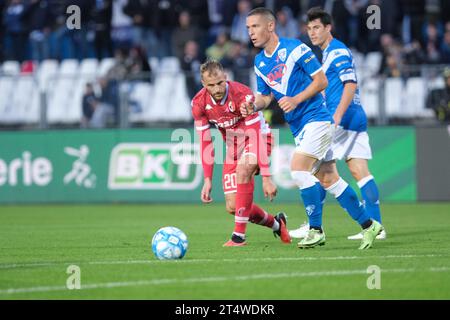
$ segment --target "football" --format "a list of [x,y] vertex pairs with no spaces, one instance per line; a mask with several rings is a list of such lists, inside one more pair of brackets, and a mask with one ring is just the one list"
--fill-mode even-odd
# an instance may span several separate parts
[[184,257],[187,251],[188,247],[188,241],[187,237],[185,233],[179,229],[175,227],[163,227],[157,231],[154,235],[152,239],[152,248],[153,252],[157,258],[161,260],[165,260],[180,259]]

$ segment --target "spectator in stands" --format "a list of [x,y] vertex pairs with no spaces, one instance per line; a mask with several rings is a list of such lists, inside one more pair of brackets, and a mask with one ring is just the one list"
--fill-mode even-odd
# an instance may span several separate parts
[[441,45],[441,50],[440,48],[441,54],[442,62],[448,64],[450,64],[450,28],[449,26],[449,30],[446,31],[444,35],[443,41]]
[[[87,57],[90,53],[90,44],[92,50],[93,34],[94,31],[90,29],[92,20],[92,9],[95,5],[89,0],[59,0],[56,5],[54,0],[48,0],[52,15],[54,18],[54,23],[50,37],[50,46],[51,58],[60,60],[65,59],[73,59],[75,58],[80,60]],[[80,8],[81,16],[81,24],[80,29],[69,29],[66,24],[67,20],[67,15],[66,10],[70,5],[75,5]],[[90,30],[90,42],[88,39],[88,33]]]
[[436,63],[441,63],[440,48],[440,38],[439,34],[438,27],[435,23],[428,23],[426,27],[426,34],[424,38],[425,47],[426,55],[426,62],[431,64]]
[[300,36],[298,24],[290,8],[286,6],[276,12],[277,21],[276,28],[276,32],[280,37],[289,38],[296,38]]
[[32,59],[36,61],[41,61],[50,57],[49,37],[53,26],[55,22],[55,18],[49,2],[48,0],[31,0],[29,8],[24,18],[27,20],[30,30],[29,39],[31,46],[31,51]]
[[99,102],[94,92],[94,88],[92,83],[87,83],[85,89],[85,91],[83,95],[82,104],[82,112],[83,114],[81,122],[81,127],[84,128],[89,128],[90,126],[90,122],[94,113],[95,110],[99,103]]
[[148,61],[147,56],[144,49],[139,46],[131,48],[129,58],[130,60],[128,69],[129,69],[127,76],[128,79],[133,80],[149,82],[152,82],[151,67]]
[[208,44],[211,44],[222,33],[224,29],[228,28],[232,23],[233,18],[236,12],[236,8],[237,0],[207,0],[208,6],[208,14],[209,20],[211,25],[208,31]]
[[238,12],[234,16],[231,27],[231,35],[230,33],[231,40],[238,41],[246,44],[249,43],[249,38],[247,29],[246,24],[247,15],[250,11],[252,9],[251,4],[249,0],[239,0],[237,4],[237,8]]
[[185,74],[186,84],[187,89],[189,98],[192,99],[195,95],[202,87],[200,75],[200,66],[203,60],[199,52],[198,44],[194,41],[188,41],[185,45],[184,54],[182,59],[180,63],[181,68]]
[[100,78],[98,82],[101,90],[101,94],[99,99],[99,103],[96,108],[93,114],[91,119],[90,124],[92,128],[102,128],[107,127],[108,123],[117,124],[118,120],[119,108],[118,82],[114,79],[112,80],[105,78]]
[[128,2],[123,9],[123,12],[132,18],[133,22],[133,46],[142,46],[148,54],[149,57],[157,57],[158,40],[155,29],[156,25],[154,14],[156,7],[156,2],[149,0],[128,0]]
[[250,55],[247,47],[241,42],[237,41],[233,41],[232,47],[228,54],[221,60],[221,62],[224,68],[232,72],[234,78],[233,80],[244,84],[248,86],[250,85],[250,72],[253,72],[253,56]]
[[125,4],[126,5],[128,0],[116,0],[113,1],[111,25],[112,29],[111,38],[113,42],[113,48],[125,48],[129,49],[132,47],[133,37],[133,19],[124,13]]
[[188,11],[184,10],[180,14],[178,18],[178,27],[174,29],[172,40],[172,46],[173,52],[176,57],[181,60],[183,58],[185,45],[189,41],[194,41],[198,43],[201,51],[204,48],[203,33],[197,26],[191,23],[191,16]]
[[431,91],[427,99],[427,107],[433,109],[435,113],[437,118],[439,121],[449,123],[450,121],[450,67],[447,67],[443,73],[445,83],[445,87],[441,89],[435,89]]
[[3,44],[4,33],[3,31],[4,29],[2,21],[3,17],[3,12],[6,6],[6,4],[7,0],[0,0],[0,63],[4,61],[3,52],[4,51]]
[[206,53],[207,57],[216,60],[220,61],[221,60],[228,54],[231,48],[231,43],[229,39],[228,35],[226,31],[222,31],[217,37],[216,42],[206,50]]
[[3,21],[4,27],[0,26],[5,29],[5,40],[6,44],[5,46],[6,52],[5,56],[6,60],[17,60],[21,62],[25,60],[26,55],[27,35],[28,37],[27,27],[24,20],[24,15],[26,14],[27,6],[23,0],[11,0],[3,12]]
[[160,58],[173,55],[172,48],[172,35],[173,31],[177,25],[177,18],[180,8],[178,4],[178,0],[157,0],[157,8],[154,16],[156,17],[157,21],[156,27],[157,29],[159,44],[158,53],[158,57]]
[[95,45],[96,57],[100,60],[106,57],[113,57],[113,47],[111,37],[112,6],[112,0],[95,0],[95,6],[93,11],[93,15],[95,34]]

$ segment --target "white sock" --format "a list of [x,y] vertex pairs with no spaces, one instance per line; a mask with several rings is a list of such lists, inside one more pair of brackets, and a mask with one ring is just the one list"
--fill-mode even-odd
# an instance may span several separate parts
[[273,232],[274,231],[278,231],[280,227],[280,225],[278,221],[274,219],[274,223],[272,227]]

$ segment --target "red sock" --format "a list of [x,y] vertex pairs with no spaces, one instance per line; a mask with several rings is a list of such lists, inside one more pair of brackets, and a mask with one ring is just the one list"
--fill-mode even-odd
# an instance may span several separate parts
[[274,223],[274,216],[271,215],[259,207],[255,204],[253,204],[251,208],[250,214],[249,218],[250,222],[264,226],[271,228],[273,228],[272,227]]
[[242,237],[245,237],[246,228],[249,218],[252,206],[253,200],[254,183],[253,182],[241,184],[237,184],[237,188],[235,208],[236,208],[235,215],[235,224],[234,233]]

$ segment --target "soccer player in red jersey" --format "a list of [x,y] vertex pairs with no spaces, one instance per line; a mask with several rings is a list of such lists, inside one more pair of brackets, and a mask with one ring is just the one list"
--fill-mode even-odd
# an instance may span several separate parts
[[246,244],[245,238],[247,221],[271,228],[276,236],[280,236],[282,243],[290,243],[291,239],[286,226],[286,216],[282,211],[274,217],[253,203],[254,181],[254,175],[260,173],[262,177],[264,195],[271,200],[276,196],[277,190],[270,177],[269,162],[272,140],[270,130],[261,113],[255,113],[244,119],[240,111],[241,106],[253,106],[254,96],[250,88],[237,82],[227,81],[225,73],[221,64],[214,60],[209,60],[200,66],[203,87],[192,100],[192,111],[196,130],[200,136],[201,157],[204,174],[204,183],[201,193],[201,200],[205,203],[212,202],[211,194],[214,159],[214,148],[211,137],[210,128],[211,122],[219,129],[226,144],[226,155],[223,167],[223,185],[227,211],[235,216],[235,227],[231,239],[224,244],[224,246],[242,246]]

